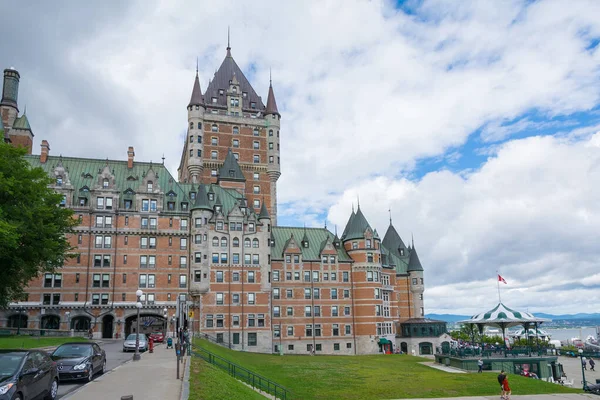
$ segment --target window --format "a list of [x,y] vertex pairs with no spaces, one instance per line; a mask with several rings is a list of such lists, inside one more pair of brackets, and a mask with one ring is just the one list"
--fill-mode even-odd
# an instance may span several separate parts
[[348,298],[350,297],[349,294],[350,293],[349,289],[344,289],[343,296],[344,294],[344,298]]
[[260,145],[259,141],[253,141],[253,149],[260,149]]
[[338,297],[337,290],[336,288],[332,288],[330,291],[331,297],[331,299],[337,299]]
[[252,241],[252,247],[255,248],[259,248],[259,240],[256,238],[255,237]]
[[[109,287],[110,283],[110,275],[108,274],[103,274],[102,277],[102,287],[107,288]],[[153,275],[152,275],[153,277],[155,276]]]
[[240,300],[240,295],[236,293],[232,295],[232,301],[234,304],[238,304]]
[[[218,173],[216,169],[212,169],[211,172],[211,176],[217,176]],[[209,194],[209,198],[211,197]]]
[[[218,125],[216,124],[212,124],[211,129],[212,132],[218,132]],[[213,103],[216,103],[216,98],[213,98]]]
[[323,280],[325,281],[329,280],[329,274],[327,273],[323,273]]
[[374,291],[374,298],[376,299],[380,299],[381,297],[381,292],[379,288],[375,288]]
[[248,333],[248,346],[256,346],[257,344],[257,333]]
[[224,303],[224,294],[222,293],[216,293],[216,304],[219,305],[223,305]]
[[254,172],[253,175],[253,179],[255,180],[259,180],[260,178],[260,176],[258,172]]
[[252,257],[252,264],[254,265],[258,265],[259,263],[259,254],[253,254]]
[[225,264],[228,262],[228,254],[226,253],[221,253],[221,256],[220,263]]
[[182,274],[179,278],[179,287],[182,288],[186,288],[187,286],[187,276]]
[[332,317],[336,317],[339,316],[338,311],[338,306],[332,306],[331,309],[331,315]]
[[195,245],[196,244],[201,244],[202,242],[202,235],[200,234],[196,234],[194,238]]
[[232,277],[232,281],[237,282],[239,281],[239,272],[234,272]]
[[320,289],[318,288],[313,288],[313,298],[316,299],[320,299]]
[[211,151],[211,159],[215,159],[215,161],[218,157],[217,158],[218,154],[217,151]]
[[412,284],[415,285],[417,285],[418,281],[417,278],[413,278],[412,280]]
[[249,222],[251,223],[248,223],[248,231],[250,232],[254,232],[255,230],[255,224],[253,222]]
[[273,295],[273,299],[280,299],[280,289],[278,288],[273,288],[273,292],[272,290]]
[[315,317],[319,317],[321,316],[320,307],[321,306],[314,306],[314,315]]
[[201,282],[201,271],[199,270],[195,270],[194,273],[194,282]]
[[307,299],[311,299],[311,289],[309,288],[305,288],[304,291],[304,298]]
[[350,314],[350,308],[349,306],[345,306],[344,309],[344,314],[345,316],[349,316]]
[[239,326],[239,316],[233,316],[232,321],[232,325],[235,326]]
[[367,253],[367,262],[373,262],[373,253]]
[[273,309],[273,317],[278,317],[282,316],[280,314],[280,307],[278,306],[274,306]]
[[100,299],[100,295],[98,294],[93,294],[92,297],[92,305],[99,305]]
[[312,276],[313,282],[319,282],[319,272],[317,271],[313,271]]
[[238,139],[234,139],[232,143],[232,146],[235,148],[239,148],[239,141]]
[[349,273],[347,272],[343,272],[343,282],[349,282]]
[[196,252],[195,254],[194,252],[194,262],[196,263],[200,263],[201,261],[201,254],[200,252]]
[[293,290],[291,289],[286,289],[286,298],[293,298]]
[[293,307],[287,307],[286,311],[286,315],[289,316],[293,316]]
[[274,142],[269,142],[269,149],[272,150],[274,148],[273,143]]
[[222,283],[223,281],[223,271],[216,271],[216,282]]
[[354,241],[353,243],[352,241],[352,249],[355,250],[353,249],[358,249],[358,242]]
[[248,283],[255,283],[255,272],[253,271],[248,271]]
[[185,256],[180,256],[180,268],[186,268],[187,266],[187,257]]
[[336,260],[335,256],[330,256],[330,262],[331,264],[335,264]]
[[367,271],[367,281],[372,282],[373,280],[373,272],[371,271]]
[[274,162],[274,156],[269,156],[269,164],[273,164]]
[[[345,325],[345,335],[350,335],[351,333],[351,325]],[[350,348],[349,346],[348,348]]]
[[142,274],[140,275],[139,276],[139,280],[138,287],[141,288],[146,288],[147,286],[147,275]]
[[213,315],[212,314],[208,314],[207,316],[206,314],[206,327],[209,328],[213,327],[214,325]]
[[311,317],[311,311],[312,313],[311,307],[312,306],[305,306],[305,317]]
[[[332,327],[332,336],[339,336],[339,325],[337,324],[333,324]],[[338,349],[339,351],[339,348]]]
[[253,207],[256,209],[260,208],[260,200],[256,199],[253,202]]
[[[305,327],[305,336],[310,337],[314,336],[313,335],[312,324],[307,324]],[[310,346],[309,344],[308,346]]]
[[257,164],[260,163],[260,156],[258,155],[253,155],[253,163]]
[[251,305],[255,304],[255,294],[253,293],[248,293],[248,304]]

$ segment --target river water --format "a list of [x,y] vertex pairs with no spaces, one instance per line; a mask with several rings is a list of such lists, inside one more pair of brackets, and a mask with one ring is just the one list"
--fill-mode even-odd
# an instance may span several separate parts
[[596,337],[596,327],[569,328],[554,328],[544,329],[542,326],[541,329],[546,331],[550,335],[552,340],[559,340],[564,341],[568,340],[572,338],[578,338],[585,341],[586,338],[590,335]]

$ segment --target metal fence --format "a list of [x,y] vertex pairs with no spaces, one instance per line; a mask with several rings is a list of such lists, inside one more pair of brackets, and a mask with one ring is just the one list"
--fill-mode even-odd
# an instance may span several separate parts
[[226,359],[215,354],[203,348],[197,346],[193,346],[192,355],[197,356],[227,372],[231,376],[248,384],[254,388],[272,395],[277,399],[288,400],[292,398],[289,390],[278,384],[241,366],[231,362]]

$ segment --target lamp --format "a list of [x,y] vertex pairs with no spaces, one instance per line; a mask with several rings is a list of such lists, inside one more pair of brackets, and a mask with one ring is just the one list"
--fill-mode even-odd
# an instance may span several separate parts
[[67,311],[66,313],[65,311],[65,315],[67,319],[67,330],[70,330],[70,313],[71,315],[70,311]]
[[167,316],[168,309],[165,307],[163,310],[164,327],[164,331],[163,334],[165,338],[167,336],[168,318],[168,314]]
[[585,376],[585,362],[583,359],[583,349],[579,349],[578,351],[580,358],[581,362],[582,376],[583,390],[586,391],[587,389],[587,384]]
[[142,309],[141,297],[143,296],[143,292],[140,288],[136,292],[137,300],[136,305],[137,309],[136,332],[136,337],[135,352],[133,357],[133,361],[139,361],[141,357],[140,358],[139,349],[139,340],[140,312],[141,307]]

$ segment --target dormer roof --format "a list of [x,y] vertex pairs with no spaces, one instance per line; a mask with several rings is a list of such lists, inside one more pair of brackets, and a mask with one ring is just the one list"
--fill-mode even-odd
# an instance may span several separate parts
[[231,149],[230,147],[224,162],[219,171],[218,181],[242,181],[242,182],[246,180],[240,167],[238,162],[234,156]]

